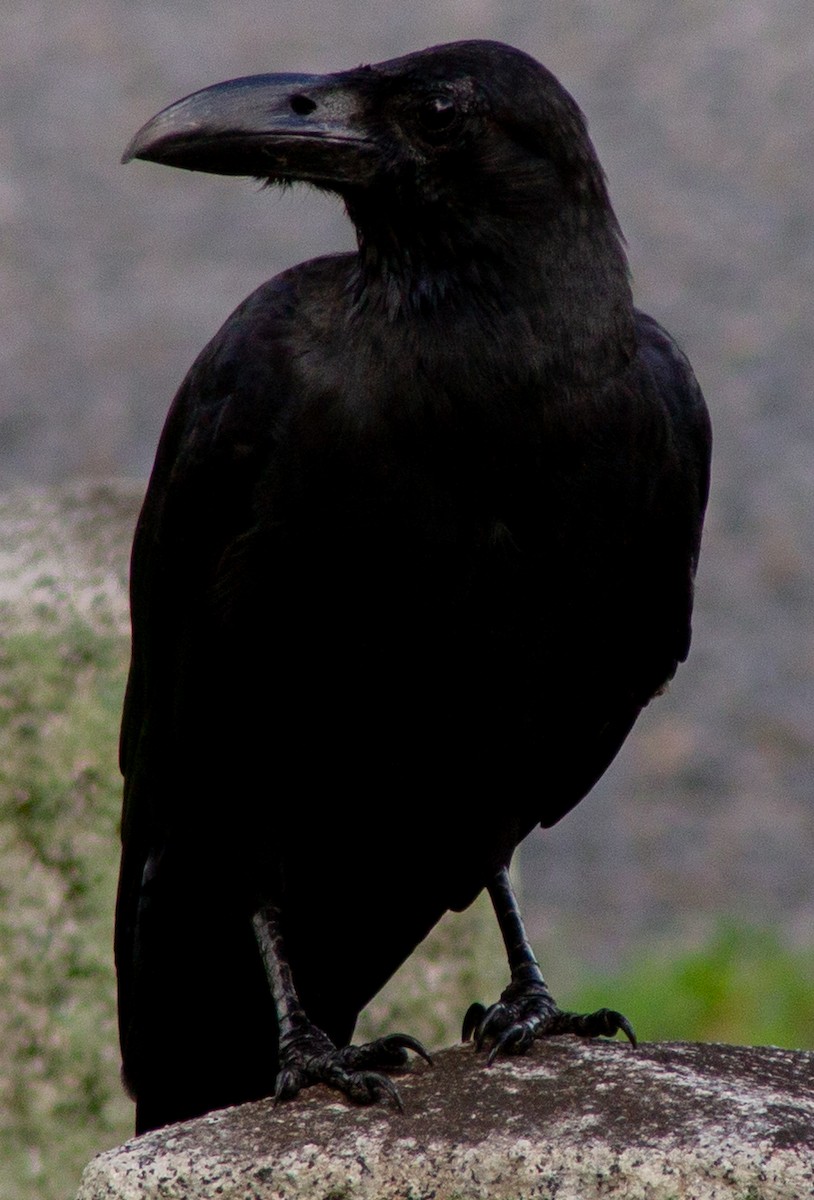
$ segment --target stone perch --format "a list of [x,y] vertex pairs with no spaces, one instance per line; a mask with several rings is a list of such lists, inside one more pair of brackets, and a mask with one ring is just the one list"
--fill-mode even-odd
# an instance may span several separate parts
[[266,1101],[223,1111],[137,1138],[92,1160],[84,1172],[78,1200],[383,1200],[605,1200],[800,1200],[814,1196],[814,1054],[773,1049],[676,1043],[642,1045],[637,1052],[619,1042],[580,1043],[569,1037],[536,1044],[527,1057],[499,1060],[488,1070],[467,1045],[439,1053],[433,1070],[420,1064],[399,1079],[405,1114],[383,1105],[356,1109],[316,1087],[285,1106]]

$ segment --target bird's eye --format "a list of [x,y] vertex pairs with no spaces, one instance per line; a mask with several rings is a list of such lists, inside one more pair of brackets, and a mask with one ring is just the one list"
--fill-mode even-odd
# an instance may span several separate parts
[[418,108],[418,123],[422,133],[426,139],[435,142],[440,142],[446,139],[449,134],[453,132],[458,123],[460,113],[455,101],[451,96],[438,94],[425,99]]
[[295,94],[290,99],[290,107],[295,114],[303,116],[308,115],[314,111],[317,107],[316,102],[310,98],[302,94]]

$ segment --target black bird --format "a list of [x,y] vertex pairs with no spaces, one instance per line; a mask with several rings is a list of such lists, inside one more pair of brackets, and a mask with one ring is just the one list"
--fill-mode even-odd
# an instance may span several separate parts
[[587,793],[612,760],[645,704],[664,687],[689,649],[692,591],[708,484],[710,432],[704,401],[687,360],[655,320],[633,309],[622,239],[582,114],[555,77],[526,54],[495,42],[467,41],[332,75],[269,75],[222,82],[169,106],[136,134],[124,157],[278,183],[300,180],[340,195],[358,234],[358,252],[318,258],[277,276],[246,299],[200,355],[179,390],[165,427],[132,552],[133,655],[122,728],[121,759],[126,781],[116,943],[124,1067],[141,1131],[275,1091],[282,1098],[320,1080],[363,1102],[396,1092],[383,1073],[422,1047],[402,1034],[362,1047],[348,1046],[358,1013],[447,909],[462,909],[487,886],[506,942],[512,981],[496,1005],[470,1009],[464,1032],[496,1051],[520,1052],[537,1036],[569,1031],[585,1036],[633,1031],[620,1013],[568,1014],[556,1008],[525,938],[506,872],[514,849],[536,824],[553,825]]

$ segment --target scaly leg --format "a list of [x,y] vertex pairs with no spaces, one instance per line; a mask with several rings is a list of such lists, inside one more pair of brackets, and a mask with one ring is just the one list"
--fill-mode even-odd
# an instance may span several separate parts
[[415,1038],[401,1034],[383,1037],[365,1045],[337,1048],[328,1036],[310,1021],[299,1000],[286,954],[280,924],[280,908],[268,906],[257,911],[253,918],[253,926],[275,1006],[279,1028],[279,1066],[275,1090],[275,1101],[292,1098],[304,1087],[321,1083],[340,1091],[356,1103],[370,1104],[386,1095],[401,1110],[402,1104],[398,1090],[390,1079],[378,1071],[403,1068],[408,1058],[407,1050],[412,1050],[431,1064],[430,1056]]
[[479,1051],[487,1040],[493,1042],[487,1060],[490,1065],[500,1053],[519,1054],[525,1052],[536,1038],[571,1033],[582,1037],[613,1036],[621,1030],[636,1047],[635,1034],[627,1018],[614,1010],[602,1009],[588,1015],[560,1011],[548,989],[527,938],[507,868],[501,868],[488,888],[506,950],[511,974],[511,982],[501,995],[499,1001],[488,1008],[479,1003],[472,1003],[463,1021],[462,1040],[467,1041],[474,1035],[475,1046]]

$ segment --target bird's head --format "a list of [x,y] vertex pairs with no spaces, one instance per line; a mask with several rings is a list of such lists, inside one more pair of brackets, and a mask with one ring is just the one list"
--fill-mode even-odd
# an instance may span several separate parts
[[439,46],[382,63],[330,75],[262,75],[233,80],[203,89],[165,108],[135,135],[123,159],[138,158],[192,170],[256,177],[269,182],[303,181],[341,195],[358,231],[363,262],[396,274],[419,270],[439,277],[472,259],[485,271],[490,260],[527,266],[539,255],[592,236],[613,245],[623,261],[618,233],[601,169],[578,106],[553,75],[527,54],[497,42],[469,41]]

